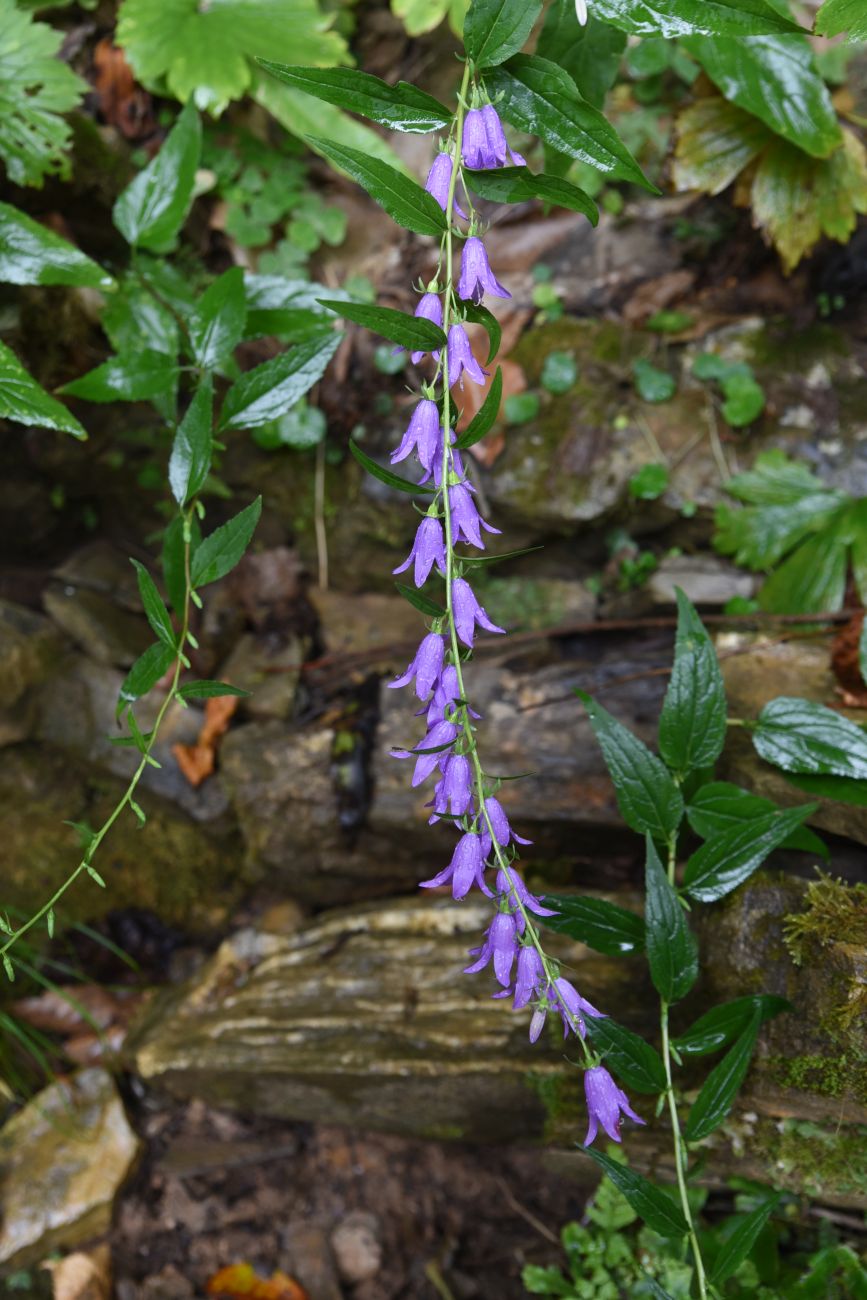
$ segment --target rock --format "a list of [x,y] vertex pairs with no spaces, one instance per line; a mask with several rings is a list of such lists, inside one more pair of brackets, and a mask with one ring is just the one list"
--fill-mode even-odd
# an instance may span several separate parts
[[307,656],[305,644],[297,637],[274,642],[250,633],[243,635],[219,670],[219,679],[251,693],[249,698],[242,703],[247,713],[256,718],[287,718],[292,710],[298,686],[300,669]]
[[32,730],[34,714],[34,688],[46,677],[61,654],[61,642],[50,621],[31,610],[4,600],[0,600],[0,746],[16,743],[27,738]]
[[55,571],[54,578],[43,594],[43,603],[48,614],[90,657],[100,663],[128,667],[155,639],[141,610],[134,570],[127,557],[104,543],[95,543],[73,556]]
[[290,1276],[297,1279],[312,1300],[342,1300],[342,1291],[329,1244],[328,1234],[324,1225],[308,1219],[289,1222],[280,1234]]
[[[184,988],[166,993],[127,1042],[131,1064],[147,1083],[176,1095],[281,1118],[348,1125],[417,1136],[488,1141],[544,1138],[566,1148],[584,1136],[581,1073],[564,1058],[562,1038],[552,1022],[535,1047],[527,1041],[527,1018],[491,996],[492,979],[460,973],[491,914],[488,902],[427,897],[322,915],[291,937],[245,930],[239,940],[227,940],[205,970]],[[805,903],[803,882],[759,877],[720,907],[696,915],[706,957],[706,979],[674,1017],[675,1034],[716,1001],[756,990],[783,994],[798,1011],[763,1028],[760,1049],[735,1112],[714,1137],[713,1176],[778,1177],[783,1185],[801,1191],[809,1179],[829,1201],[867,1205],[867,1190],[858,1163],[867,1151],[867,1094],[863,1024],[846,1029],[846,1067],[840,1067],[840,1038],[830,1039],[822,1025],[839,991],[839,962],[827,978],[822,963],[795,966],[783,942],[783,919]],[[641,959],[609,959],[556,935],[546,934],[546,945],[592,1002],[635,1030],[653,1035],[657,1013]],[[669,1160],[666,1129],[652,1124],[653,1102],[632,1097],[649,1128],[630,1133],[630,1158],[644,1166]],[[790,1158],[800,1140],[806,1149],[803,1170]],[[827,1082],[813,1088],[810,1071]]]
[[66,1082],[56,1082],[37,1095],[0,1130],[0,1204],[3,1210],[0,1231],[0,1268],[22,1268],[35,1263],[56,1250],[68,1249],[108,1231],[115,1195],[133,1167],[139,1148],[139,1141],[129,1125],[113,1081],[105,1071],[93,1068],[81,1071]]
[[675,589],[680,588],[697,607],[721,607],[734,597],[751,598],[758,587],[757,577],[713,555],[697,554],[665,558],[650,576],[647,585],[653,604],[660,606],[672,606],[676,603]]
[[364,1211],[357,1211],[347,1215],[333,1231],[330,1240],[341,1280],[351,1286],[377,1276],[382,1264],[381,1226],[375,1215]]
[[368,592],[350,595],[334,590],[322,591],[315,589],[309,594],[318,614],[326,653],[330,655],[361,654],[367,656],[364,665],[369,672],[394,664],[395,646],[414,645],[419,638],[420,623],[418,612],[399,596]]

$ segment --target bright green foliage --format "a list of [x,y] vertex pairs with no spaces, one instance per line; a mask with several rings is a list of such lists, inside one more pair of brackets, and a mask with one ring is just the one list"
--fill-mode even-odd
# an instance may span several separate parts
[[667,466],[661,463],[648,463],[635,473],[629,481],[629,495],[636,500],[656,500],[665,493],[669,483],[669,472]]
[[537,43],[537,52],[540,57],[558,63],[571,78],[585,100],[600,110],[603,106],[606,94],[614,84],[626,44],[626,35],[596,18],[591,7],[590,17],[585,25],[578,24],[574,0],[554,0],[547,10],[543,27]]
[[867,7],[862,0],[825,0],[816,16],[815,29],[818,34],[830,37],[846,32],[851,41],[867,41]]
[[431,132],[447,126],[450,120],[450,111],[430,96],[404,81],[392,86],[372,75],[355,69],[335,68],[320,69],[306,66],[280,64],[271,60],[259,59],[260,66],[277,80],[343,109],[355,112],[394,130],[421,133]]
[[115,225],[130,245],[156,253],[165,252],[172,248],[191,206],[196,173],[201,149],[201,126],[198,114],[190,104],[183,111],[154,159],[138,174],[116,202],[113,213]]
[[674,38],[698,34],[712,37],[749,36],[797,30],[796,25],[781,14],[778,7],[768,0],[593,0],[592,7],[597,16],[632,35],[647,35]]
[[392,11],[403,23],[409,36],[421,35],[434,29],[446,16],[453,31],[459,35],[461,31],[467,7],[468,0],[391,0]]
[[472,0],[464,22],[463,37],[467,55],[480,68],[488,68],[500,64],[523,48],[541,10],[541,0]]
[[52,397],[32,378],[9,348],[0,342],[0,418],[6,419],[29,426],[47,428],[70,433],[83,440],[87,435],[80,423],[62,404]]
[[44,285],[59,284],[111,288],[113,284],[112,277],[69,242],[10,205],[0,202],[0,281],[21,285]]
[[0,155],[10,179],[18,184],[41,187],[46,175],[68,176],[69,167],[65,152],[71,137],[70,129],[61,116],[79,103],[87,85],[56,56],[62,40],[61,34],[19,9],[14,0],[0,0]]
[[667,401],[673,397],[676,390],[676,381],[671,375],[655,366],[645,358],[639,358],[633,362],[633,374],[636,390],[643,400],[653,403],[659,403]]
[[152,89],[164,89],[184,103],[191,98],[199,108],[217,114],[249,90],[253,79],[252,59],[259,57],[294,63],[324,64],[345,62],[346,48],[343,39],[330,29],[332,20],[323,15],[314,0],[227,0],[205,5],[195,0],[124,0],[119,13],[117,36],[140,80]]
[[765,392],[755,378],[752,368],[746,362],[731,362],[713,353],[701,353],[693,362],[692,373],[701,380],[714,380],[719,382],[725,400],[722,407],[722,415],[732,427],[739,428],[749,424],[761,414],[765,405]]

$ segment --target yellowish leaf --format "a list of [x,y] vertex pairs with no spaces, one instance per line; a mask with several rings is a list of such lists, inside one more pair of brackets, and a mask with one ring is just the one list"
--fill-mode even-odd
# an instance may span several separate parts
[[756,158],[774,137],[769,129],[755,117],[718,96],[708,96],[697,101],[679,114],[676,123],[677,139],[673,169],[674,185],[678,191],[695,190],[710,194],[719,194]]

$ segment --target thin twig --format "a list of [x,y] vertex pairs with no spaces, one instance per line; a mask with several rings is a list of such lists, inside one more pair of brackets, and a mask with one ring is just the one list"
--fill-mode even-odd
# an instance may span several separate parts
[[318,584],[320,591],[327,592],[329,583],[329,574],[327,532],[325,522],[325,438],[317,444],[314,477],[314,521],[318,568]]
[[513,1210],[540,1234],[553,1244],[559,1246],[559,1238],[546,1225],[516,1199],[505,1179],[498,1177],[497,1182],[502,1194]]

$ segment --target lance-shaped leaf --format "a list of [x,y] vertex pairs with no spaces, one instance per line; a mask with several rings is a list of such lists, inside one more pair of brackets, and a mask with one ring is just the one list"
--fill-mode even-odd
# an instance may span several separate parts
[[433,351],[446,345],[446,337],[443,331],[432,322],[394,309],[371,305],[323,298],[318,300],[320,305],[341,316],[365,327],[409,350]]
[[400,595],[423,614],[430,617],[443,617],[446,611],[443,607],[432,600],[421,591],[396,581],[395,586]]
[[463,28],[464,45],[468,56],[477,67],[485,68],[500,64],[522,49],[541,11],[541,0],[472,0]]
[[87,439],[87,432],[69,410],[45,391],[25,369],[16,356],[7,346],[0,342],[0,417],[31,427],[41,427],[69,433],[82,440]]
[[200,680],[185,684],[177,693],[185,700],[196,700],[207,699],[225,696],[244,697],[250,696],[250,692],[226,683],[212,680]]
[[115,282],[110,275],[73,245],[49,229],[9,204],[0,203],[0,281],[21,285],[66,285],[111,288]]
[[486,84],[491,94],[503,96],[498,106],[506,119],[520,128],[540,137],[555,150],[577,160],[588,163],[612,178],[634,182],[656,192],[603,114],[583,100],[572,78],[554,63],[536,56],[516,55],[486,76]]
[[145,614],[152,629],[162,643],[176,650],[177,639],[168,610],[151,576],[143,564],[133,558],[132,563],[136,571],[139,590]]
[[735,1230],[726,1239],[717,1256],[710,1274],[710,1281],[718,1286],[734,1274],[749,1254],[768,1220],[782,1199],[782,1193],[777,1193],[770,1196],[754,1210],[736,1222]]
[[210,470],[212,450],[213,386],[211,374],[206,374],[201,381],[185,414],[176,432],[168,467],[169,481],[175,500],[182,506],[200,491]]
[[545,906],[556,910],[556,916],[545,917],[542,923],[546,928],[565,934],[595,950],[611,956],[626,955],[642,951],[645,945],[645,923],[640,916],[609,901],[595,898],[557,895],[546,895],[543,900]]
[[606,1066],[631,1089],[646,1094],[655,1094],[664,1091],[667,1085],[664,1064],[658,1052],[641,1037],[607,1017],[588,1017],[585,1022],[588,1034],[595,1046],[603,1055]]
[[487,434],[497,419],[502,399],[502,371],[498,366],[488,393],[481,407],[466,429],[457,439],[454,445],[456,449],[463,450],[475,445]]
[[176,360],[163,352],[143,348],[138,351],[116,356],[59,389],[61,393],[99,403],[146,400],[164,397],[174,392],[179,372]]
[[627,825],[640,834],[650,833],[655,839],[665,840],[676,831],[683,814],[683,799],[665,766],[643,743],[586,693],[579,690],[575,692],[582,699],[614,785],[618,806]]
[[499,351],[502,334],[502,329],[496,317],[488,309],[481,305],[468,302],[463,302],[462,307],[466,320],[482,326],[488,335],[489,345],[489,353],[485,364],[489,366]]
[[116,714],[117,718],[129,704],[147,694],[165,674],[176,660],[178,651],[161,640],[149,647],[133,664],[120,688]]
[[867,736],[855,723],[823,705],[792,697],[779,697],[762,708],[753,736],[753,743],[760,757],[785,771],[804,774],[832,775],[867,780]]
[[189,336],[196,362],[203,369],[212,369],[226,362],[243,336],[246,317],[246,302],[243,268],[235,266],[229,269],[208,288],[196,306],[189,320]]
[[697,1141],[707,1136],[717,1128],[728,1115],[749,1068],[760,1025],[759,1013],[755,1012],[747,1026],[721,1062],[711,1071],[691,1108],[684,1130],[684,1136],[687,1141]]
[[678,1239],[688,1234],[688,1226],[681,1211],[671,1198],[640,1174],[591,1147],[586,1149],[586,1154],[592,1158],[608,1176],[617,1189],[622,1193],[635,1211],[653,1231],[668,1239]]
[[293,406],[320,379],[339,344],[342,336],[336,332],[311,339],[245,373],[230,389],[224,401],[220,418],[220,428],[256,428],[278,418]]
[[322,138],[310,138],[309,143],[318,152],[322,154],[364,188],[397,224],[416,233],[438,237],[447,229],[445,214],[435,199],[420,186],[383,161],[346,146]]
[[770,33],[799,31],[797,25],[766,0],[593,0],[592,9],[595,16],[632,35],[662,36],[671,39],[697,34],[712,36],[752,36]]
[[704,902],[713,902],[729,893],[753,874],[773,850],[782,845],[799,825],[817,809],[816,803],[757,817],[710,839],[689,858],[684,875],[684,890],[691,898]]
[[412,483],[380,465],[366,454],[361,449],[354,441],[350,440],[349,446],[352,454],[361,466],[371,475],[388,486],[411,495],[420,495],[429,494],[433,489],[427,486]]
[[675,1039],[673,1045],[682,1056],[700,1056],[714,1052],[734,1041],[753,1019],[754,1015],[758,1014],[760,1024],[786,1011],[794,1011],[793,1005],[783,998],[773,995],[753,995],[736,999],[714,1008],[699,1018],[686,1032]]
[[393,130],[414,133],[426,133],[440,130],[449,125],[452,115],[451,111],[434,98],[411,84],[400,80],[394,87],[374,75],[354,69],[332,67],[324,68],[283,64],[260,58],[258,64],[279,81],[343,109],[354,112]]
[[186,106],[154,159],[138,174],[116,202],[113,211],[114,224],[131,246],[159,253],[168,251],[172,246],[185,220],[192,202],[196,171],[201,151],[201,127],[198,114],[191,100]]
[[[693,830],[704,839],[709,839],[757,817],[774,813],[779,810],[773,802],[726,782],[712,782],[701,787],[692,797],[686,811],[689,823]],[[807,827],[799,826],[779,847],[817,854],[827,862],[831,853],[826,844]]]
[[193,553],[191,564],[191,586],[196,588],[218,580],[231,571],[240,560],[246,551],[261,514],[262,500],[260,496],[242,511],[202,540]]
[[698,975],[698,957],[696,940],[689,928],[683,907],[663,868],[652,840],[649,834],[646,838],[646,903],[645,908],[646,948],[653,983],[663,1000],[668,1003],[679,1001],[690,991]]
[[677,589],[678,619],[675,659],[660,718],[659,731],[659,753],[671,769],[683,774],[712,766],[722,751],[725,742],[727,718],[726,700],[722,677],[713,645],[695,610],[683,592]]
[[515,203],[538,199],[548,204],[583,213],[594,226],[598,223],[598,208],[591,197],[572,183],[560,177],[532,173],[525,167],[508,167],[485,170],[473,170],[465,168],[463,174],[469,188],[481,197],[500,203]]

